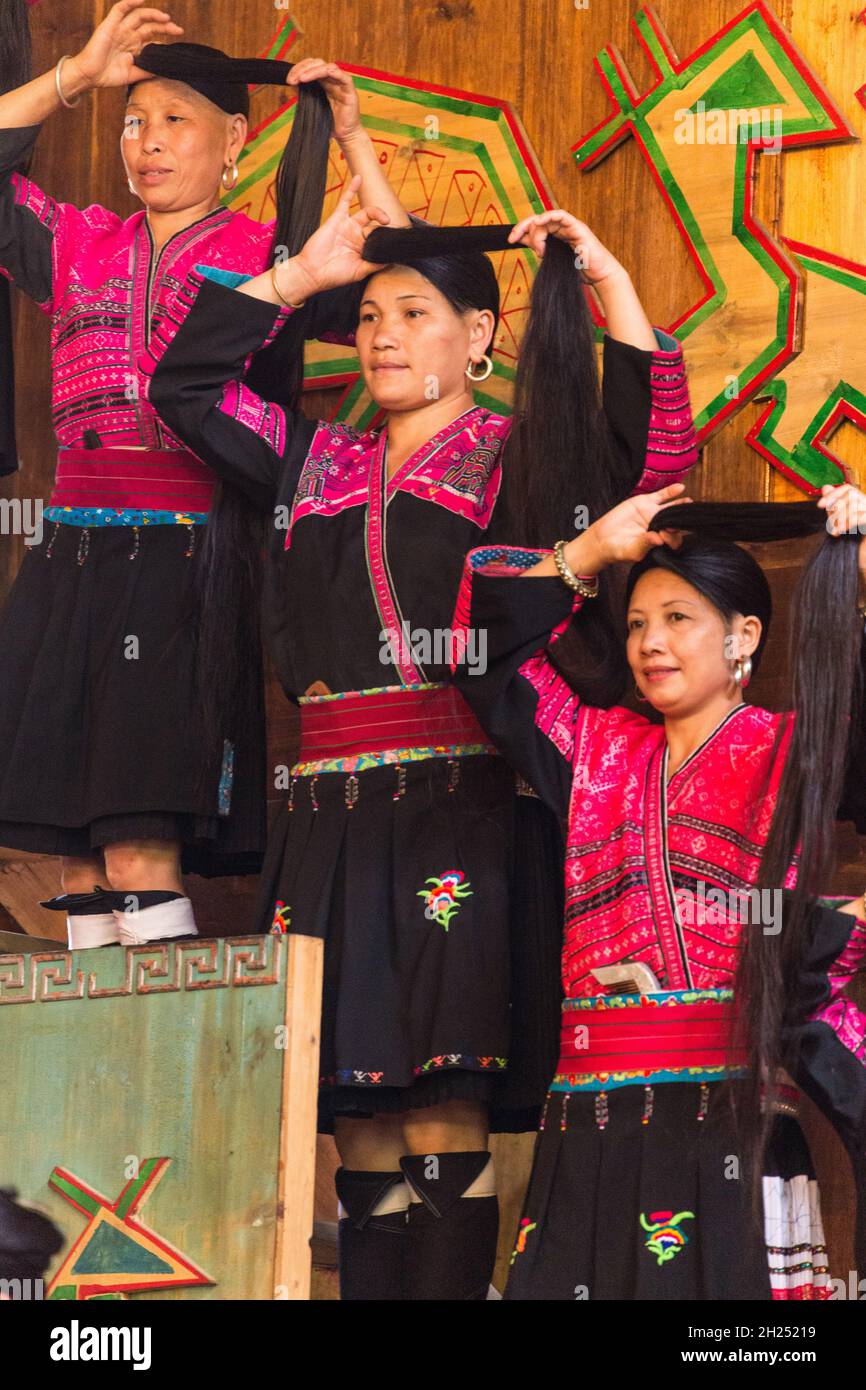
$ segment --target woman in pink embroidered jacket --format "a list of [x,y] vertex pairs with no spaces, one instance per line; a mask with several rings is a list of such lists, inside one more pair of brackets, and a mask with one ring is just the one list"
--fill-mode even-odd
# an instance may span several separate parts
[[[514,780],[449,682],[450,622],[465,554],[493,524],[503,475],[511,470],[520,497],[520,459],[509,454],[511,420],[473,398],[473,382],[488,375],[499,306],[497,278],[484,251],[527,244],[542,257],[519,369],[544,367],[548,391],[590,442],[584,453],[568,438],[540,470],[552,491],[567,479],[568,515],[583,501],[592,513],[609,489],[620,496],[685,472],[697,455],[679,344],[650,328],[627,274],[584,224],[558,210],[517,226],[369,231],[375,211],[348,218],[351,188],[335,214],[278,277],[252,280],[241,293],[193,276],[178,332],[166,321],[155,338],[156,362],[149,397],[169,427],[224,477],[239,481],[275,517],[266,577],[266,620],[278,675],[287,695],[301,706],[301,752],[285,779],[286,799],[271,837],[260,897],[260,926],[326,937],[320,1125],[334,1130],[341,1157],[341,1289],[343,1298],[477,1299],[486,1296],[496,1246],[497,1204],[487,1146],[489,1110],[509,1069],[513,1044],[537,1047],[515,1001],[511,976],[511,931],[509,881],[514,854]],[[244,362],[289,316],[277,303],[361,278],[357,341],[364,381],[385,418],[384,428],[356,430],[288,413],[255,395],[238,380]],[[599,291],[610,334],[604,341],[604,413],[599,408],[592,327],[579,265]],[[537,396],[526,389],[524,423],[531,439]],[[546,908],[551,896],[543,881],[537,892]],[[560,388],[575,381],[572,400]]]
[[[31,547],[0,619],[0,844],[64,857],[64,896],[51,904],[68,912],[70,945],[84,946],[194,934],[195,924],[180,872],[247,873],[259,868],[265,840],[264,722],[254,601],[241,622],[247,637],[238,685],[243,717],[206,742],[196,712],[203,699],[194,657],[203,587],[223,572],[212,504],[216,476],[161,422],[143,395],[137,363],[154,330],[175,307],[187,272],[202,256],[227,272],[263,271],[283,233],[222,206],[221,195],[238,181],[237,161],[246,137],[250,82],[290,82],[299,88],[299,114],[311,102],[324,110],[316,156],[296,172],[313,228],[320,220],[331,120],[351,168],[362,175],[365,196],[383,205],[398,226],[408,220],[382,173],[361,121],[351,77],[315,59],[296,66],[263,60],[236,61],[200,45],[153,43],[182,33],[165,12],[130,0],[114,5],[80,53],[0,99],[0,271],[51,316],[53,418],[60,448],[55,487],[44,515],[45,534]],[[144,207],[127,220],[100,205],[81,209],[56,201],[16,169],[31,149],[42,121],[96,87],[129,87],[120,147],[131,189]],[[307,338],[355,327],[342,321],[345,295],[313,303],[299,330]],[[225,689],[231,674],[209,672],[203,692]],[[63,111],[71,133],[82,117]]]
[[[733,506],[685,503],[676,485],[622,503],[555,553],[488,546],[469,555],[454,626],[488,636],[488,666],[482,674],[461,666],[457,683],[496,745],[567,822],[561,1059],[549,1093],[506,1297],[517,1299],[794,1299],[826,1297],[830,1290],[816,1182],[796,1117],[796,1094],[778,1074],[782,1067],[822,1106],[848,1145],[862,1199],[866,1169],[866,1019],[841,991],[865,960],[866,899],[815,902],[816,885],[827,872],[834,814],[866,830],[862,688],[865,647],[857,596],[866,576],[866,497],[847,485],[826,489],[818,504]],[[637,694],[664,722],[616,705],[602,709],[583,703],[547,650],[592,603],[599,574],[617,561],[633,561],[626,589],[627,657]],[[796,716],[772,714],[742,698],[765,644],[771,610],[770,589],[754,558],[722,535],[764,540],[819,531],[826,523],[834,529],[804,575],[796,606]]]

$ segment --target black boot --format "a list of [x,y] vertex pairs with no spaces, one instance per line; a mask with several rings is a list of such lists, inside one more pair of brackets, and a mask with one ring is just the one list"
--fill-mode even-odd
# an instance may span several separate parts
[[486,1151],[467,1152],[402,1157],[400,1165],[411,1189],[421,1200],[410,1202],[406,1267],[406,1298],[412,1300],[485,1301],[495,1265],[499,1219],[497,1196],[463,1196],[487,1166],[491,1155]]
[[374,1214],[386,1196],[398,1184],[404,1184],[403,1174],[348,1170],[341,1167],[335,1175],[336,1194],[343,1210],[338,1229],[338,1255],[341,1301],[400,1301],[404,1300],[404,1265],[407,1236],[407,1212],[405,1207],[385,1214]]

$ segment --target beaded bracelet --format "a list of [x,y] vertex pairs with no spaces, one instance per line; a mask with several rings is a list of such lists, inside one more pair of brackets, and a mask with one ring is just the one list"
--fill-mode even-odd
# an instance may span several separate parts
[[585,598],[592,598],[597,597],[599,590],[599,583],[598,576],[578,576],[571,569],[564,557],[564,548],[567,543],[563,540],[559,540],[554,547],[554,560],[560,576],[565,584]]

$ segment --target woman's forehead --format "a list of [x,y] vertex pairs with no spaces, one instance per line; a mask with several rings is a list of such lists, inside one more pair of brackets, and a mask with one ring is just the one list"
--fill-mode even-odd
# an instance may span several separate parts
[[648,604],[657,606],[674,599],[683,602],[688,602],[696,606],[706,606],[709,602],[702,593],[681,576],[666,568],[660,566],[647,569],[636,582],[629,603],[630,610]]
[[169,102],[183,102],[189,106],[216,112],[217,108],[203,96],[185,83],[175,80],[155,77],[141,80],[130,89],[127,101],[128,106],[139,106],[147,110]]
[[442,296],[438,290],[417,268],[399,264],[384,267],[372,275],[365,290],[364,299],[370,299],[378,296],[391,298],[409,294],[423,296],[429,299]]

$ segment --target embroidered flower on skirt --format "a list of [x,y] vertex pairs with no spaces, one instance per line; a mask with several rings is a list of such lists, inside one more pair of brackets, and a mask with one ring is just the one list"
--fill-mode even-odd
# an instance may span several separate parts
[[453,870],[445,873],[438,877],[429,877],[426,882],[431,888],[419,890],[417,895],[426,899],[425,915],[430,921],[435,921],[447,931],[451,921],[459,909],[461,900],[472,895],[472,891],[462,871]]
[[694,1213],[685,1211],[675,1214],[671,1211],[650,1212],[649,1220],[640,1212],[640,1223],[643,1229],[648,1232],[648,1239],[644,1242],[646,1249],[656,1256],[658,1265],[668,1263],[688,1242],[688,1237],[679,1228],[680,1223],[687,1219],[694,1219]]

